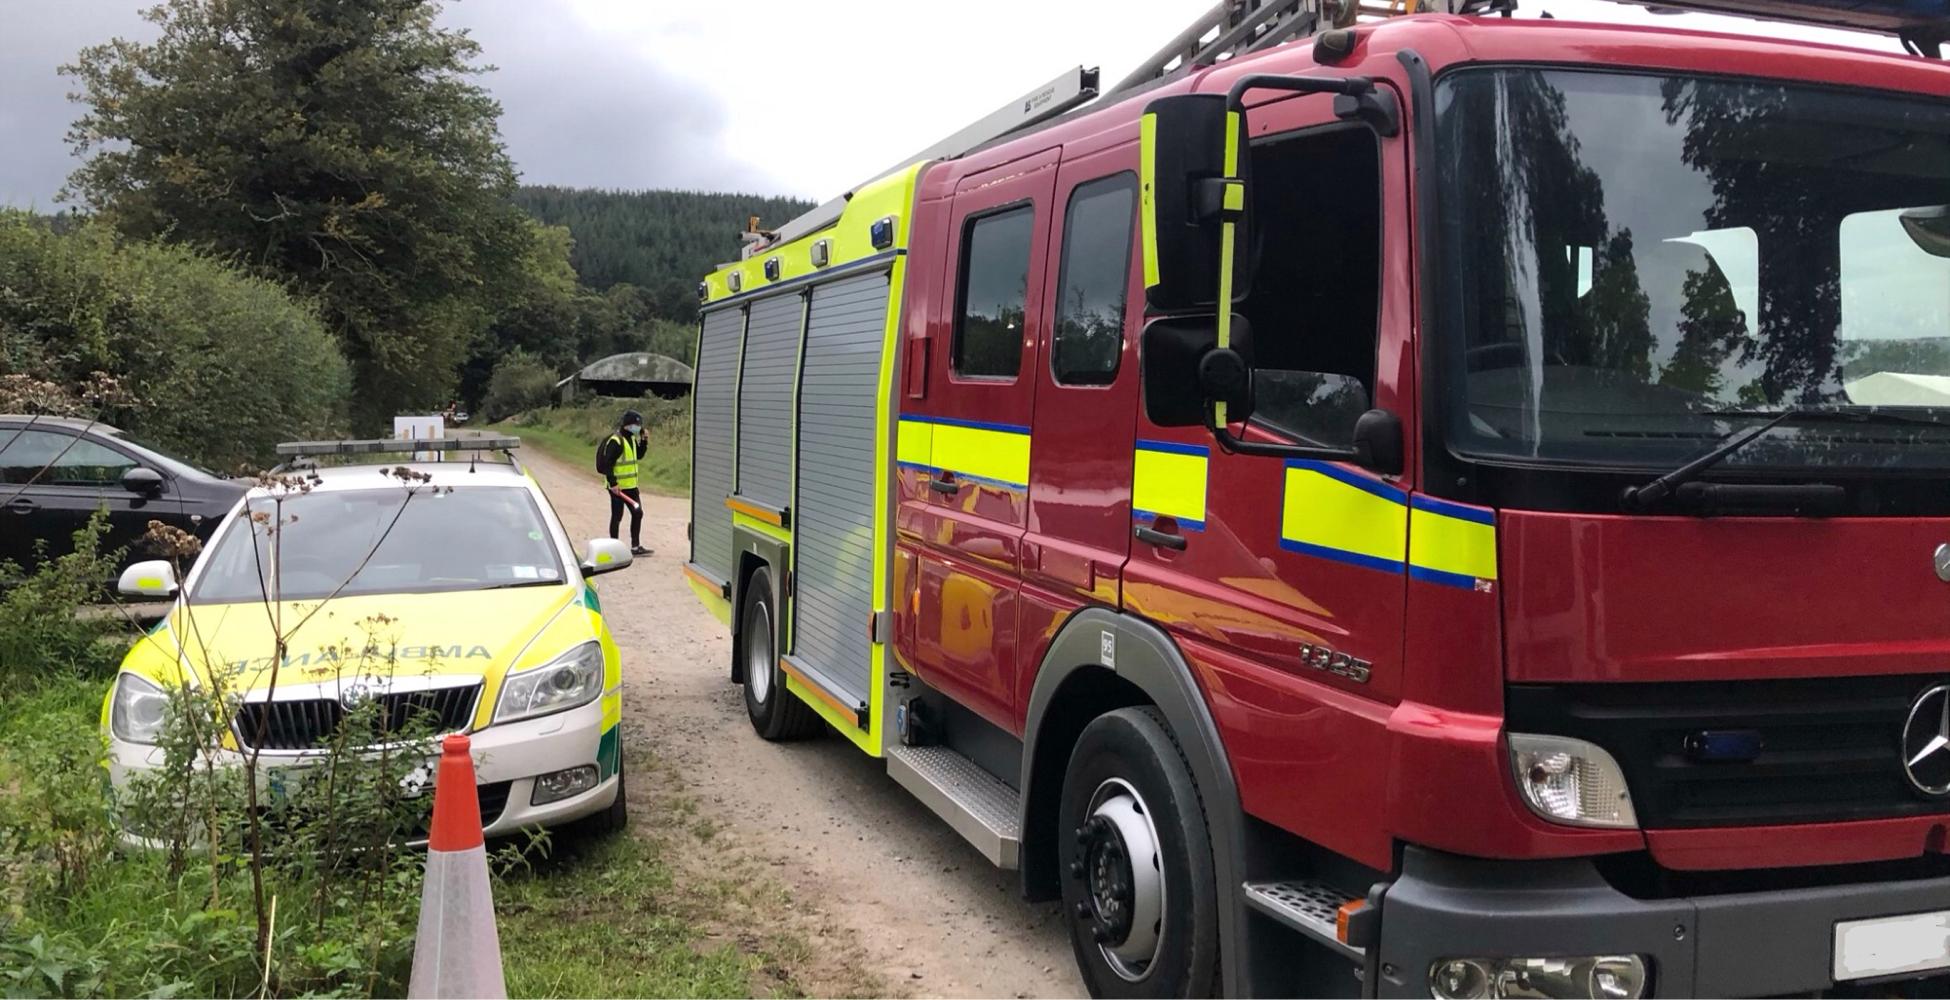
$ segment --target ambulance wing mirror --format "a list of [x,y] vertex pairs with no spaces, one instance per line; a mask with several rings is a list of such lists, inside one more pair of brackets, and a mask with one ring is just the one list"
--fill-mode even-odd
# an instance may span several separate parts
[[[1228,164],[1228,121],[1237,117],[1227,111],[1227,97],[1217,94],[1188,94],[1155,99],[1146,108],[1140,126],[1142,260],[1148,307],[1157,313],[1216,310],[1225,241],[1241,247],[1246,202],[1243,180],[1232,180]],[[1231,255],[1236,292],[1244,294],[1244,255]],[[1231,157],[1237,162],[1237,130],[1233,130]]]
[[1950,204],[1908,209],[1900,215],[1901,222],[1912,241],[1925,252],[1940,258],[1950,258]]
[[1217,346],[1218,328],[1216,318],[1208,316],[1169,317],[1152,320],[1143,330],[1140,347],[1140,365],[1143,400],[1148,420],[1159,427],[1206,426],[1214,404],[1226,404],[1229,420],[1244,420],[1252,413],[1251,327],[1244,317],[1234,314],[1231,319],[1231,347],[1222,349]]
[[580,571],[585,578],[626,568],[633,562],[633,555],[630,547],[618,539],[606,538],[594,538],[587,541]]
[[127,596],[162,598],[172,598],[177,594],[179,587],[173,564],[165,559],[133,563],[120,574],[117,588],[120,594]]

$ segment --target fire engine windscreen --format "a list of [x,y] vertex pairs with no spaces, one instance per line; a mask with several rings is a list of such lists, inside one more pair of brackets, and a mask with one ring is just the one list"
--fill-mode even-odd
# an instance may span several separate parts
[[1751,475],[1828,467],[1950,470],[1950,260],[1918,245],[1915,220],[1950,201],[1950,102],[1898,95],[1730,79],[1512,68],[1458,72],[1438,84],[1445,325],[1443,384],[1446,434],[1455,451],[1491,458],[1670,469],[1786,407],[1895,408],[1918,423],[1824,421],[1784,425],[1725,461]]

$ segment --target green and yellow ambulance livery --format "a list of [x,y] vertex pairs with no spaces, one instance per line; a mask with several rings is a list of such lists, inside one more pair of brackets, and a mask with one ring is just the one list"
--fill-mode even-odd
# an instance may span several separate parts
[[221,753],[236,761],[254,750],[271,787],[340,748],[457,732],[471,733],[484,829],[490,835],[584,819],[610,829],[624,824],[619,656],[590,577],[630,565],[628,547],[611,539],[592,539],[579,557],[539,486],[512,460],[349,467],[307,471],[303,489],[289,483],[256,488],[235,508],[182,581],[167,562],[137,563],[121,579],[124,593],[175,598],[166,619],[128,653],[102,711],[112,781],[121,787],[135,774],[161,765],[169,693],[178,688],[220,692],[236,705]]

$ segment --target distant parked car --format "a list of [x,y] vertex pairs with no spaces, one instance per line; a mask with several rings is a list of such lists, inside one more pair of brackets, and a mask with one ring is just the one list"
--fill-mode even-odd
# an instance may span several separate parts
[[45,540],[45,559],[72,551],[72,536],[96,510],[107,507],[110,526],[104,549],[124,548],[123,565],[155,556],[142,542],[150,521],[157,520],[184,528],[207,542],[217,525],[248,489],[246,482],[232,481],[131,440],[114,427],[75,419],[0,414],[0,527],[0,562],[10,561],[30,572],[37,561],[36,541]]

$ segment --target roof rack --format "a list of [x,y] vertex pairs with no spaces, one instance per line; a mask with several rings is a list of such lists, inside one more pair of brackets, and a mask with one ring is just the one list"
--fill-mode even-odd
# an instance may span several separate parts
[[[1099,91],[1098,70],[1077,67],[867,180],[874,180],[921,160],[956,158],[1002,138],[1036,128],[1085,105],[1103,106],[1133,91],[1144,89],[1187,72],[1331,29],[1349,27],[1363,21],[1423,13],[1470,14],[1513,13],[1522,0],[1220,0],[1117,84]],[[1661,13],[1712,13],[1897,36],[1911,53],[1938,59],[1950,37],[1950,0],[1611,0]],[[750,227],[741,236],[741,259],[837,223],[852,192],[847,191],[769,232]]]
[[1941,59],[1943,47],[1950,39],[1950,0],[1615,0],[1665,13],[1689,12],[1727,14],[1783,22],[1884,34],[1896,36],[1912,54]]

